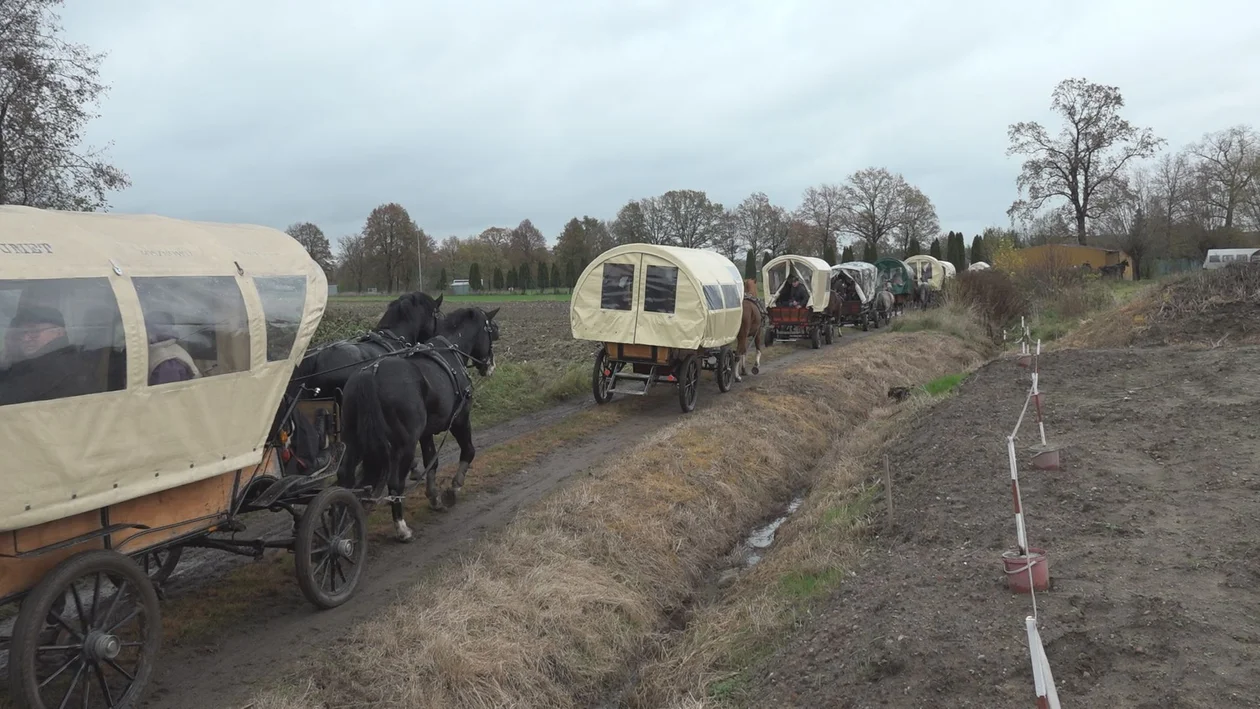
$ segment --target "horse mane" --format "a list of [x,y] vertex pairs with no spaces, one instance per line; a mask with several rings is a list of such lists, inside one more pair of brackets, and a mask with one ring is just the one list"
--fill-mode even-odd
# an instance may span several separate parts
[[470,307],[460,309],[447,314],[439,325],[439,333],[444,335],[457,332],[464,326],[469,323],[476,323],[477,319],[478,309]]
[[436,300],[423,292],[418,291],[404,294],[388,304],[384,313],[378,322],[376,330],[392,329],[400,324],[409,323],[412,316],[416,309],[427,305],[430,310],[436,310],[438,306]]

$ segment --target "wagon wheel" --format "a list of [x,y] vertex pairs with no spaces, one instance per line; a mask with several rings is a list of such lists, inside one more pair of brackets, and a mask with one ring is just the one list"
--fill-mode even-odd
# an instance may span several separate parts
[[729,346],[725,346],[719,349],[717,367],[715,376],[720,391],[724,393],[729,391],[732,387],[734,377],[735,365],[735,356],[733,351]]
[[602,348],[596,355],[592,377],[592,393],[597,404],[604,404],[610,402],[613,397],[612,389],[613,375],[621,367],[620,363],[610,363],[607,352]]
[[810,344],[812,349],[819,349],[821,345],[821,334],[819,326],[814,326],[809,329]]
[[9,654],[9,691],[21,706],[37,709],[48,707],[129,707],[137,704],[151,677],[162,634],[158,598],[150,580],[132,558],[110,550],[92,550],[68,558],[53,569],[24,600],[16,622]]
[[179,562],[183,549],[182,544],[169,547],[146,551],[133,557],[154,584],[160,584],[166,581],[172,574]]
[[768,347],[774,344],[776,337],[776,330],[773,328],[768,328],[766,331],[764,341],[764,346]]
[[367,544],[366,515],[358,498],[346,488],[333,487],[321,491],[305,509],[299,521],[295,537],[295,568],[298,584],[303,594],[312,604],[321,609],[330,609],[342,604],[352,596],[362,575],[366,559]]
[[834,325],[828,324],[823,326],[824,328],[823,333],[824,339],[824,343],[828,345],[833,344],[834,336]]
[[695,354],[684,357],[677,369],[677,381],[679,401],[683,413],[688,413],[694,410],[696,404],[700,370],[700,363]]

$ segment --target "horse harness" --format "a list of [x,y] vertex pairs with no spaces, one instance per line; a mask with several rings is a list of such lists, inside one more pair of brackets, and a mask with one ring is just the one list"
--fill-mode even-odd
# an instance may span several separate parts
[[[461,362],[457,370],[441,353],[445,352],[454,352],[464,357],[469,357],[457,348],[445,336],[436,336],[427,342],[409,346],[394,353],[401,357],[422,356],[439,364],[449,377],[457,400],[451,415],[452,421],[471,400],[474,388],[466,366]],[[371,369],[374,377],[382,360],[378,359],[364,369]]]

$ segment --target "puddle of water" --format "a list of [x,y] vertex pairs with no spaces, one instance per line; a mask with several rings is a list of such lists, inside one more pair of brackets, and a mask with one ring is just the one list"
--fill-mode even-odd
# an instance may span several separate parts
[[762,558],[761,551],[767,549],[773,545],[778,528],[795,512],[800,508],[803,498],[799,496],[793,499],[781,516],[766,524],[751,531],[742,543],[734,552],[734,557],[742,561],[742,566],[749,568],[760,562]]

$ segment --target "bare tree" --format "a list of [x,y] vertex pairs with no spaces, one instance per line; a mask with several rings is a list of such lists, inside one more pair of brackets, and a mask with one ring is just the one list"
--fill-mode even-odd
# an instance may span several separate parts
[[858,238],[876,249],[893,234],[902,215],[901,201],[904,196],[905,180],[900,174],[894,174],[884,168],[867,168],[851,174],[841,189],[843,198],[843,210],[840,225],[841,230]]
[[720,253],[732,261],[736,260],[743,247],[739,234],[735,217],[733,212],[724,208],[720,204],[714,203],[719,211],[715,220],[713,229],[714,233],[713,247]]
[[902,185],[900,195],[897,200],[897,205],[900,211],[896,219],[896,228],[902,253],[910,253],[912,243],[921,245],[924,240],[940,232],[939,220],[934,206],[929,198],[918,188],[907,183]]
[[377,282],[386,292],[398,292],[410,284],[417,283],[420,256],[432,254],[435,246],[432,239],[419,228],[402,206],[395,202],[377,206],[368,217],[362,231],[371,267],[378,275]]
[[[725,211],[721,204],[712,202],[705,192],[696,190],[671,190],[662,195],[654,201],[665,221],[666,243],[687,248],[702,248],[716,244],[722,217]],[[648,222],[652,222],[652,209],[648,214]]]
[[314,261],[319,265],[326,275],[331,275],[335,269],[335,264],[329,240],[318,226],[310,222],[301,222],[290,225],[285,231],[303,246]]
[[1260,137],[1250,126],[1238,125],[1218,132],[1205,135],[1203,139],[1189,149],[1197,159],[1196,169],[1204,189],[1203,198],[1214,214],[1219,224],[1227,229],[1233,228],[1239,209],[1244,208],[1254,186],[1260,179]]
[[368,275],[369,263],[365,237],[361,234],[342,236],[339,240],[340,260],[339,279],[342,285],[352,292],[363,292]]
[[1016,183],[1022,197],[1011,206],[1008,214],[1029,218],[1050,201],[1065,199],[1073,211],[1078,244],[1087,244],[1087,222],[1105,212],[1106,205],[1101,203],[1124,178],[1124,170],[1131,161],[1152,156],[1164,141],[1155,136],[1150,128],[1137,128],[1118,115],[1125,103],[1117,87],[1091,83],[1084,79],[1073,78],[1059,82],[1052,95],[1051,108],[1063,117],[1065,124],[1057,137],[1052,138],[1045,128],[1036,122],[1023,122],[1010,125],[1008,155],[1027,155]]
[[1123,189],[1121,193],[1110,196],[1108,212],[1099,220],[1108,234],[1107,238],[1130,257],[1134,280],[1140,278],[1141,268],[1154,243],[1154,225],[1151,216],[1163,207],[1155,195],[1157,181],[1153,175],[1139,168],[1131,170],[1117,189]]
[[809,187],[804,191],[801,204],[796,213],[795,218],[810,225],[815,230],[817,243],[815,249],[818,254],[826,253],[830,241],[830,248],[835,248],[836,238],[841,231],[846,212],[845,192],[839,185],[823,184],[816,187]]
[[1175,225],[1187,214],[1187,207],[1194,189],[1194,177],[1190,160],[1185,151],[1162,154],[1154,169],[1150,186],[1152,197],[1157,206],[1164,237],[1165,246],[1170,256],[1174,251],[1174,239]]
[[759,256],[776,241],[775,230],[781,230],[782,210],[775,207],[764,193],[757,192],[744,199],[734,210],[733,215],[737,237],[741,245]]
[[99,80],[99,67],[104,55],[92,52],[85,46],[64,41],[60,36],[63,30],[57,12],[62,0],[1,0],[0,5],[0,204],[16,204],[59,209],[93,211],[107,207],[106,192],[128,188],[130,181],[124,173],[107,162],[104,150],[82,146],[84,127],[98,115],[91,110],[108,88]]
[[509,252],[509,259],[513,265],[517,265],[535,262],[545,255],[547,248],[545,236],[532,223],[529,219],[524,219],[510,232],[508,248]]

